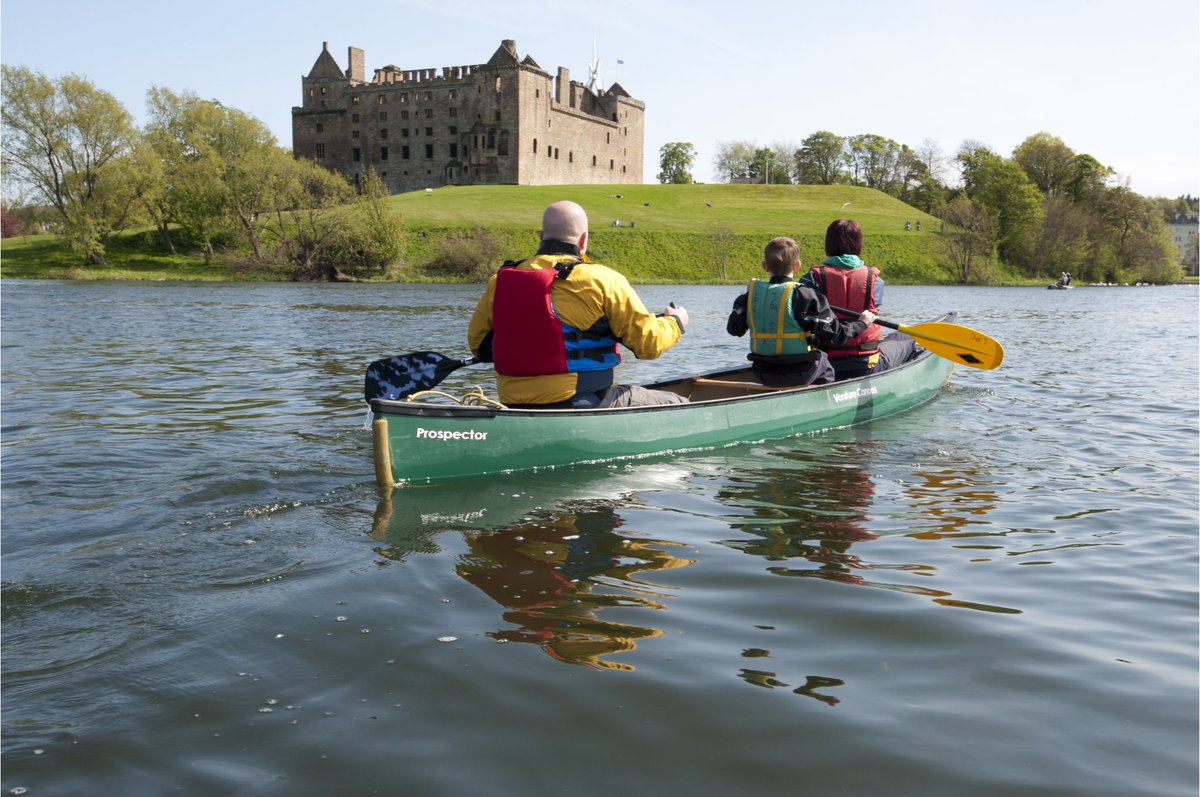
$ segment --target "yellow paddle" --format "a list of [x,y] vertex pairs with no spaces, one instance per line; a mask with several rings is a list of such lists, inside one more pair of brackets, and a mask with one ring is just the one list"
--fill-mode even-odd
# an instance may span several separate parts
[[[919,342],[924,348],[934,354],[968,367],[984,370],[991,370],[999,367],[1003,360],[1004,350],[1001,343],[987,335],[962,325],[942,322],[930,322],[913,325],[899,324],[877,318],[874,323],[909,335]],[[860,314],[843,308],[830,306],[835,312],[855,318]]]

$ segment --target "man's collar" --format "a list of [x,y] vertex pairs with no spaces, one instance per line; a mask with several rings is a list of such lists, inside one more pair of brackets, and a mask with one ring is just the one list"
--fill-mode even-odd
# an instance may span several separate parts
[[536,255],[572,255],[578,258],[581,254],[579,247],[574,244],[557,240],[549,239],[543,239],[537,251]]

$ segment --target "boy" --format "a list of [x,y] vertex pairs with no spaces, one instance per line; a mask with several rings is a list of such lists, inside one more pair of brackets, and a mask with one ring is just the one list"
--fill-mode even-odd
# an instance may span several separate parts
[[777,237],[766,244],[762,268],[770,277],[770,282],[752,279],[745,293],[737,298],[727,322],[727,333],[740,337],[750,332],[750,358],[756,375],[764,385],[785,387],[834,382],[834,370],[822,348],[836,347],[863,333],[876,317],[871,311],[864,311],[855,322],[842,322],[834,315],[825,299],[814,291],[793,281],[793,276],[800,266],[798,245],[791,238]]

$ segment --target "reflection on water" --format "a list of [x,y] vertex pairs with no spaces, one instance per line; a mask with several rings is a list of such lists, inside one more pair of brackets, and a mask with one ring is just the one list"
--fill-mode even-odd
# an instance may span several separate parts
[[380,500],[371,536],[388,544],[375,550],[389,560],[403,560],[409,553],[438,551],[435,535],[456,528],[469,548],[456,562],[455,573],[503,607],[501,618],[512,626],[487,633],[498,642],[532,642],[558,661],[600,669],[632,671],[634,667],[605,657],[634,650],[638,641],[663,635],[658,628],[609,620],[599,616],[604,609],[625,608],[663,610],[670,593],[647,578],[650,573],[689,566],[694,561],[676,556],[669,550],[681,544],[643,536],[623,528],[618,508],[636,501],[636,497],[575,502],[566,508],[533,512],[520,522],[501,528],[471,528],[486,516],[486,510],[465,508],[460,499],[456,511],[432,511],[420,515],[425,528],[395,521],[394,490]]
[[[722,540],[723,545],[772,561],[805,560],[811,567],[773,565],[766,569],[777,576],[816,578],[848,584],[892,590],[928,597],[940,605],[991,612],[1019,614],[1020,610],[954,598],[948,591],[917,584],[872,578],[871,571],[905,572],[916,576],[935,577],[936,567],[920,563],[888,563],[863,559],[867,544],[881,536],[867,528],[875,513],[876,491],[869,462],[880,444],[867,439],[819,451],[805,450],[778,454],[773,460],[784,464],[734,479],[718,493],[720,501],[753,510],[750,520],[735,520],[729,525],[750,535],[747,539]],[[936,523],[934,530],[909,532],[909,536],[937,539],[946,536],[974,536],[991,532],[961,532],[976,516],[985,515],[994,508],[998,497],[968,472],[926,472],[914,471],[915,484],[908,487],[912,505],[919,508],[920,523]]]

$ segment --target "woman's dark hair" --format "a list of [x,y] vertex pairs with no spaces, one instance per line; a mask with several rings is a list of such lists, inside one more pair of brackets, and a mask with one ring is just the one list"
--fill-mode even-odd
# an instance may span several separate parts
[[833,257],[843,255],[852,255],[861,256],[863,239],[861,227],[854,220],[839,219],[831,223],[827,230],[825,245],[825,252],[827,257]]

